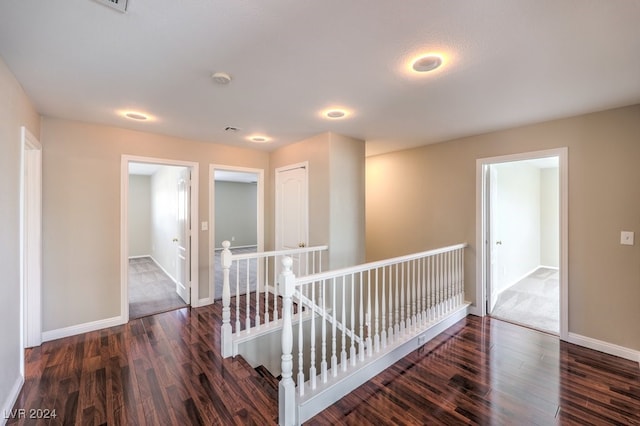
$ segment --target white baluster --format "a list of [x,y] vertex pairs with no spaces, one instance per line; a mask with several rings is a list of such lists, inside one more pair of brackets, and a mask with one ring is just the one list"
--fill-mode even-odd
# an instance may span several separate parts
[[236,302],[236,332],[240,332],[241,328],[240,311],[240,275],[239,270],[240,264],[239,260],[236,264],[236,292],[235,296]]
[[336,280],[334,277],[332,280],[332,286],[331,290],[332,294],[332,314],[333,318],[332,325],[332,349],[331,364],[332,376],[336,377],[338,372],[337,365],[337,348],[336,325],[336,312],[337,314],[336,305]]
[[359,274],[359,317],[360,327],[359,332],[360,340],[358,349],[360,361],[364,361],[365,351],[365,346],[364,342],[365,338],[364,333],[364,304],[363,281],[363,275],[361,271]]
[[366,314],[367,330],[367,337],[366,344],[368,356],[371,357],[373,354],[373,348],[371,335],[372,329],[371,331],[372,326],[371,321],[371,282],[370,271],[367,271],[367,310]]
[[256,289],[255,293],[256,299],[255,310],[256,308],[255,319],[255,327],[259,329],[261,325],[260,312],[260,285],[259,272],[261,268],[259,267],[261,258],[255,258],[256,266]]
[[356,355],[355,338],[356,334],[355,332],[356,328],[355,315],[355,284],[356,286],[355,278],[353,274],[351,274],[350,286],[351,288],[351,336],[350,357],[351,365],[354,366],[357,360]]
[[[278,306],[279,290],[277,284],[274,288],[273,307],[273,322],[277,321],[279,317]],[[276,266],[278,261],[277,257],[274,257],[274,269],[275,269],[275,264]],[[275,275],[277,270],[273,270]]]
[[[317,372],[316,371],[316,339],[315,320],[316,314],[312,308],[311,311],[311,328],[310,332],[311,336],[310,341],[310,368],[309,373],[311,390],[316,389],[317,384],[316,381]],[[316,306],[316,283],[311,283],[311,299],[313,306]]]
[[414,331],[417,327],[417,319],[416,312],[417,314],[416,295],[416,264],[415,260],[410,261],[412,274],[411,285],[411,301],[412,317],[411,315],[412,321],[412,328]]
[[[381,312],[382,310],[381,319],[381,347],[386,349],[387,343],[386,318],[386,278],[385,269],[383,266],[382,271],[382,291]],[[378,269],[376,269],[376,279],[378,279]]]
[[374,308],[375,312],[374,323],[374,350],[377,354],[380,350],[380,345],[379,322],[379,286],[378,273],[378,269],[376,269],[375,274],[375,304]]
[[[346,278],[342,276],[342,308],[341,321],[342,325],[341,340],[341,367],[342,371],[346,371],[347,369],[346,337],[347,326],[346,313]],[[337,318],[334,319],[334,323],[337,322]]]
[[401,277],[400,284],[401,282],[400,293],[400,310],[401,308],[400,317],[400,333],[404,336],[406,324],[405,319],[405,284],[406,286],[405,277],[405,265],[406,264],[402,263],[398,265],[401,269]]
[[[299,395],[304,395],[304,384],[305,380],[304,375],[304,368],[303,345],[304,341],[303,336],[303,321],[302,296],[300,296],[298,304],[298,348],[299,352],[298,357],[298,377],[297,375],[298,391]],[[302,295],[302,288],[299,289],[300,295]]]
[[388,281],[389,285],[388,287],[389,291],[388,300],[388,339],[390,343],[395,339],[394,333],[393,322],[394,318],[393,313],[393,287],[392,270],[392,266],[389,266],[388,271]]
[[[270,321],[269,304],[269,262],[268,258],[265,258],[265,289],[264,287],[265,293],[265,325],[268,325]],[[275,261],[275,256],[274,258],[274,263]]]
[[278,285],[283,298],[283,316],[282,341],[282,349],[281,364],[282,378],[279,384],[279,425],[292,425],[296,423],[295,394],[295,384],[292,378],[293,371],[293,357],[292,353],[293,343],[292,304],[292,299],[295,288],[295,277],[291,270],[292,261],[290,257],[286,257],[282,260],[283,270],[279,279]]
[[231,253],[229,249],[230,245],[229,241],[223,241],[222,245],[223,249],[221,253],[221,260],[223,272],[222,308],[221,347],[221,352],[223,357],[226,358],[232,356],[232,329],[230,321],[231,314],[230,313],[230,291],[229,272],[231,265]]
[[323,280],[321,284],[322,302],[322,317],[323,317],[321,325],[322,326],[321,335],[321,359],[321,367],[322,383],[326,383],[328,378],[327,375],[327,346],[326,313],[326,289],[325,280]]
[[399,294],[399,288],[400,284],[399,277],[399,266],[397,263],[395,266],[395,301],[394,330],[394,334],[396,338],[399,336],[400,328],[400,304],[401,302]]
[[246,330],[247,332],[251,331],[250,318],[250,297],[251,293],[250,288],[250,276],[249,259],[245,259],[246,271],[246,286],[245,303],[246,315],[245,313],[246,321]]

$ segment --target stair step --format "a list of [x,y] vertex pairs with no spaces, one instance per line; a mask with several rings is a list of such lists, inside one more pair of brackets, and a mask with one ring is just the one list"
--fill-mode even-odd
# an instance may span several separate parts
[[264,365],[260,365],[255,367],[255,371],[263,378],[264,378],[266,383],[275,390],[278,390],[280,377],[275,377]]

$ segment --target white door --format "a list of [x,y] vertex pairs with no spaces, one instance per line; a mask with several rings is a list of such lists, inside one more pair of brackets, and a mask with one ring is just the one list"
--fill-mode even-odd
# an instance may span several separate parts
[[[308,245],[308,168],[306,164],[299,164],[276,169],[276,250],[300,248]],[[305,265],[298,259],[294,258],[293,272],[297,274],[304,272]]]
[[500,234],[500,221],[498,205],[498,170],[492,165],[488,166],[487,180],[488,204],[487,202],[488,234],[488,260],[489,264],[487,270],[489,274],[487,278],[487,313],[492,313],[498,298],[499,281],[501,276],[500,272],[502,242]]
[[177,224],[178,235],[175,240],[177,244],[177,264],[176,291],[186,304],[190,304],[190,216],[189,212],[190,194],[190,170],[185,168],[178,180],[178,201]]

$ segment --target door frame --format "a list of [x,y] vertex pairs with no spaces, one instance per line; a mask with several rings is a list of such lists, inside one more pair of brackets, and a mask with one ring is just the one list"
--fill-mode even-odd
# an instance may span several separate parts
[[477,159],[476,164],[476,245],[478,252],[476,259],[476,302],[470,312],[481,317],[487,315],[487,277],[489,264],[488,231],[487,221],[488,209],[486,181],[489,165],[494,164],[551,157],[559,157],[559,163],[560,229],[560,315],[560,337],[563,341],[568,339],[568,281],[569,277],[568,268],[568,147],[560,148]]
[[[20,334],[21,348],[40,346],[42,342],[42,302],[41,298],[42,290],[42,146],[38,140],[26,127],[21,126],[20,194],[20,292],[21,330]],[[21,374],[24,374],[24,357],[21,352]]]
[[214,261],[215,257],[215,175],[216,170],[222,171],[243,172],[256,174],[257,176],[257,239],[257,252],[264,251],[264,169],[252,168],[219,164],[209,164],[209,177],[208,181],[209,189],[209,263],[209,297],[206,304],[211,304],[216,300],[215,289],[215,272],[217,266]]
[[199,298],[199,290],[198,239],[199,233],[197,227],[198,222],[199,168],[199,163],[179,160],[127,155],[122,155],[121,160],[121,314],[124,323],[129,321],[128,286],[128,253],[129,249],[128,222],[129,167],[129,163],[146,163],[170,166],[180,166],[190,168],[191,177],[190,218],[191,222],[190,261],[191,280],[190,285],[190,306],[195,307],[201,306]]

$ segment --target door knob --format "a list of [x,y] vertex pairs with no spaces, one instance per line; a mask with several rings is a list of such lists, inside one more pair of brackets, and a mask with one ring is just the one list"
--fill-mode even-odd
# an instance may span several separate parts
[[305,243],[304,242],[300,242],[298,245],[298,247],[303,248],[305,247]]
[[498,240],[500,241],[496,241],[496,245],[502,245],[502,241]]
[[177,242],[180,240],[177,238],[173,238],[173,242]]

